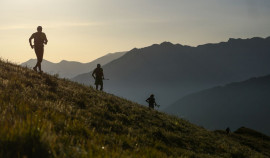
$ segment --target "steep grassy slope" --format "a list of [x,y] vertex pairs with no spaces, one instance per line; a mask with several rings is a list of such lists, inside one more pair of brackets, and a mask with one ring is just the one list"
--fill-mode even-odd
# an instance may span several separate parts
[[[230,137],[238,141],[242,144],[248,146],[254,150],[261,152],[265,155],[269,157],[270,157],[270,137],[266,135],[251,129],[245,127],[241,127],[234,132],[229,134]],[[218,130],[214,132],[217,133],[219,133],[225,135],[226,133],[227,132],[220,130]]]
[[[0,157],[112,157],[265,157],[269,156],[265,150],[261,151],[241,142],[234,138],[221,133],[208,131],[203,128],[193,125],[186,121],[147,108],[134,103],[103,92],[99,92],[90,87],[88,87],[66,80],[45,74],[39,74],[22,67],[0,61]],[[265,149],[269,149],[268,145]]]

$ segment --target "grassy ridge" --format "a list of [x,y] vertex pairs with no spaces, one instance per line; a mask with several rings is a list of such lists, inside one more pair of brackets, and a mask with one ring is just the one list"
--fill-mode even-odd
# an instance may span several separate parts
[[[21,157],[25,156],[30,157],[265,157],[269,156],[265,149],[261,151],[255,148],[238,140],[238,135],[234,134],[236,138],[227,136],[219,132],[211,132],[190,123],[184,120],[155,111],[121,98],[102,92],[97,91],[92,88],[81,85],[64,79],[60,79],[56,76],[35,73],[31,70],[12,64],[0,61],[0,157]],[[269,150],[269,145],[265,147]]]

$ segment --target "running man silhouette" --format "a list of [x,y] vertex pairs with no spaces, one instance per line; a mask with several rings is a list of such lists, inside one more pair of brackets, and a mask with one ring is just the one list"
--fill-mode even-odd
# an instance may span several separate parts
[[96,90],[98,90],[98,85],[102,86],[100,88],[101,92],[103,89],[103,82],[104,78],[103,69],[102,69],[100,64],[97,64],[97,68],[93,71],[92,75],[95,80]]
[[[32,34],[30,38],[29,37],[29,42],[32,49],[34,48],[37,58],[37,62],[35,66],[34,68],[33,66],[33,70],[36,71],[37,71],[37,68],[39,68],[39,71],[42,72],[41,67],[41,63],[43,59],[44,49],[44,44],[46,45],[48,41],[46,36],[45,33],[42,32],[42,27],[40,26],[37,27],[37,32]],[[34,45],[32,45],[32,39],[34,39]]]
[[158,106],[157,105],[155,101],[154,95],[152,93],[151,96],[145,101],[149,103],[149,108],[155,109],[154,108],[154,106]]

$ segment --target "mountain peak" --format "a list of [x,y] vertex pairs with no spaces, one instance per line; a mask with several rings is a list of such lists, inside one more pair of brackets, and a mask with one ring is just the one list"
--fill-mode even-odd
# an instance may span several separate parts
[[131,52],[136,51],[140,49],[137,48],[133,48],[133,49],[129,51]]
[[159,45],[167,47],[168,46],[174,46],[174,44],[170,42],[165,41],[163,42]]
[[64,60],[62,60],[58,63],[68,63],[70,61]]

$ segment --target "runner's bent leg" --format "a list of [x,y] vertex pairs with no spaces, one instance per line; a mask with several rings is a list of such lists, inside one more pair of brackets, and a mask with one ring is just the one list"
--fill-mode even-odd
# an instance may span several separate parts
[[41,63],[43,59],[44,49],[44,47],[42,46],[37,46],[36,48],[35,46],[35,51],[37,58],[37,63],[35,67],[35,68],[38,67],[40,72],[42,72],[41,67]]

